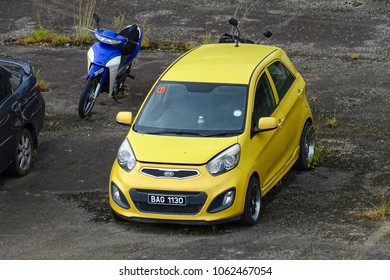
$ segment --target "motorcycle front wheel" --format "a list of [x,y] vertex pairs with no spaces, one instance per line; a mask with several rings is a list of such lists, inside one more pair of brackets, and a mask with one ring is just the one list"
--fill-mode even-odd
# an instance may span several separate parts
[[[93,78],[88,78],[88,79],[82,92],[80,96],[79,104],[78,109],[79,116],[82,118],[85,118],[90,115],[96,99],[94,96],[94,94],[99,84],[99,80],[98,76]],[[98,92],[96,96],[99,94]]]

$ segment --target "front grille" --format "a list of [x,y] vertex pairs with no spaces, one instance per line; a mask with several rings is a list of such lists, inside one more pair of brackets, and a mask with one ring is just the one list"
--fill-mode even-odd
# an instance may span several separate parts
[[167,169],[147,168],[142,168],[140,173],[156,178],[168,178],[183,179],[188,178],[195,177],[199,175],[199,173],[197,170],[183,169],[180,170],[176,169]]
[[135,204],[138,210],[142,212],[155,213],[166,214],[187,215],[195,215],[200,212],[202,206],[192,205],[183,206],[163,205],[157,205],[145,203],[137,203]]
[[[188,215],[194,215],[198,214],[201,210],[205,203],[207,198],[207,194],[203,192],[178,192],[164,191],[148,190],[130,189],[130,196],[136,207],[140,212],[148,213],[161,214]],[[148,204],[148,196],[152,194],[155,195],[164,195],[181,196],[185,196],[186,200],[186,206],[178,205],[170,205]]]

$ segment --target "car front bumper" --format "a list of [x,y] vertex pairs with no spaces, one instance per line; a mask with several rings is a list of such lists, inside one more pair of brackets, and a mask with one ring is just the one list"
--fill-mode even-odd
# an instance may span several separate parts
[[[131,172],[125,172],[115,160],[110,176],[109,191],[110,207],[120,217],[124,219],[145,222],[156,222],[194,224],[206,224],[222,222],[238,219],[242,213],[248,179],[246,174],[238,167],[218,176],[213,176],[209,174],[205,166],[188,166],[138,163]],[[191,176],[176,178],[145,174],[144,170],[183,171],[197,171],[196,176],[188,172],[183,173]],[[185,204],[171,204],[151,203],[149,196],[171,198],[184,198]],[[113,186],[119,189],[123,202],[113,199]],[[229,196],[228,201],[232,202],[224,204],[226,200],[225,196]]]

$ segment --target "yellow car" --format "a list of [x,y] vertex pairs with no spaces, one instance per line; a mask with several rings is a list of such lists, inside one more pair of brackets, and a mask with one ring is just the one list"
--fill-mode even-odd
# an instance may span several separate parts
[[253,225],[258,222],[262,208],[262,197],[274,187],[293,165],[302,169],[308,168],[314,152],[315,141],[312,123],[312,115],[306,95],[306,83],[284,51],[277,47],[254,44],[207,44],[191,50],[172,63],[155,83],[133,121],[132,112],[120,112],[117,116],[117,123],[131,125],[129,133],[120,147],[110,175],[109,188],[109,198],[114,217],[128,220],[194,224],[206,224],[240,220],[243,225]]

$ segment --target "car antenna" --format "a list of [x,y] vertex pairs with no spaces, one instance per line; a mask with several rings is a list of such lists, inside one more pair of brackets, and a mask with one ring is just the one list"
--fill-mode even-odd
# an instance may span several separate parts
[[[238,27],[239,24],[237,19],[233,18],[230,18],[228,22],[233,26],[233,38],[235,43],[235,47],[238,47],[239,46],[238,43],[239,42],[238,39],[240,35],[240,31]],[[235,32],[237,32],[237,36],[235,36]]]

